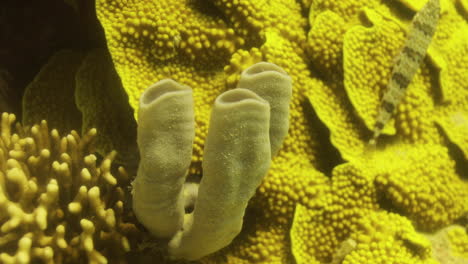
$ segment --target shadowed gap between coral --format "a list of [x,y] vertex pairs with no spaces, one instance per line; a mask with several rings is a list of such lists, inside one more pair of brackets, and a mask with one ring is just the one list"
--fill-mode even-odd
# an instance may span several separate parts
[[455,162],[455,170],[458,175],[464,180],[468,180],[468,160],[466,160],[462,151],[456,144],[452,143],[443,129],[440,125],[436,123],[436,126],[439,132],[443,137],[445,141],[445,145],[447,146],[449,155]]
[[228,26],[230,22],[228,18],[223,14],[224,13],[210,1],[200,0],[190,0],[187,2],[187,6],[192,8],[200,13],[210,17],[222,19]]
[[341,156],[338,150],[331,144],[330,140],[330,131],[325,125],[318,117],[310,102],[304,102],[302,106],[304,110],[306,118],[306,122],[308,122],[310,127],[316,131],[316,133],[320,139],[327,139],[319,142],[319,147],[321,155],[321,159],[318,161],[319,165],[317,169],[326,175],[330,176],[332,171],[334,167],[340,164],[345,163]]
[[433,63],[431,63],[427,53],[424,59],[424,64],[428,66],[430,74],[429,73],[430,78],[431,94],[433,94],[433,101],[435,105],[442,105],[444,104],[443,100],[442,89],[440,83],[440,77],[439,70],[435,67]]

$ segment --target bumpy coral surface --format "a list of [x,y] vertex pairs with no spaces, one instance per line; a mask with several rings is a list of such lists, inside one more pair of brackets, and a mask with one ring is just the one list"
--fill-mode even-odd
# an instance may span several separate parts
[[[98,17],[105,31],[108,48],[132,107],[137,110],[139,96],[148,85],[164,78],[170,78],[194,88],[196,136],[190,174],[201,175],[202,152],[207,130],[210,107],[218,94],[235,86],[242,70],[261,60],[274,63],[282,67],[293,79],[293,96],[291,106],[289,135],[248,209],[244,230],[230,246],[200,261],[207,263],[293,263],[322,263],[339,260],[333,257],[336,251],[344,255],[344,263],[358,263],[368,256],[369,263],[387,263],[400,258],[406,263],[430,263],[430,243],[418,234],[418,230],[433,231],[453,222],[468,212],[467,165],[468,65],[464,54],[468,47],[466,1],[441,0],[440,21],[424,62],[409,86],[406,96],[396,110],[395,117],[385,130],[377,149],[366,148],[392,68],[393,59],[403,44],[410,20],[426,1],[390,1],[326,0],[304,1],[281,0],[267,1],[235,1],[223,0],[201,1],[145,1],[97,0],[96,5]],[[357,246],[347,255],[339,247],[346,241]],[[375,237],[369,237],[370,227],[379,229]],[[378,227],[379,222],[389,223],[387,227]]]
[[459,264],[466,263],[468,250],[468,235],[465,228],[459,225],[450,225],[440,230],[433,234],[425,234],[432,243],[433,251],[434,258],[438,260],[442,264]]
[[[196,177],[202,176],[201,165],[211,106],[217,95],[236,86],[241,71],[260,60],[280,65],[293,78],[293,96],[291,105],[289,134],[246,212],[243,230],[230,246],[200,261],[207,263],[388,263],[398,259],[403,263],[432,263],[430,240],[420,235],[421,231],[432,232],[454,223],[468,213],[468,188],[466,184],[468,173],[468,101],[468,3],[463,0],[441,0],[440,20],[428,53],[391,121],[386,127],[376,149],[367,148],[382,96],[387,85],[395,56],[403,45],[411,18],[427,2],[419,0],[378,1],[344,0],[202,1],[96,0],[97,15],[104,29],[112,64],[105,50],[87,53],[63,51],[52,57],[28,88],[24,100],[24,120],[32,124],[46,118],[61,132],[98,126],[97,150],[102,154],[116,148],[122,160],[135,158],[133,111],[123,102],[126,98],[136,114],[140,95],[147,86],[166,77],[192,87],[195,101],[196,135],[190,175]],[[68,207],[76,208],[72,198],[57,196],[49,223],[57,223],[51,231],[30,215],[24,229],[12,228],[20,222],[1,218],[11,229],[1,235],[0,247],[8,248],[1,260],[13,262],[28,255],[21,253],[40,246],[31,257],[46,259],[62,256],[65,263],[70,252],[61,250],[60,234],[74,251],[101,259],[112,248],[95,237],[118,228],[118,210],[114,209],[116,227],[109,230],[101,211],[118,204],[117,200],[106,201],[106,207],[83,207],[81,214],[73,215]],[[28,139],[12,136],[18,143],[2,155],[18,161],[19,165],[5,157],[1,164],[3,174],[10,170],[13,176],[4,178],[12,182],[4,192],[13,197],[5,201],[18,203],[22,211],[24,201],[37,201],[25,214],[40,211],[62,188],[71,188],[80,200],[92,196],[103,197],[111,193],[112,184],[103,179],[86,187],[86,193],[80,194],[82,183],[66,180],[66,169],[56,169],[56,183],[49,179],[34,195],[20,180],[31,181],[35,171],[27,168],[30,162],[50,165]],[[74,169],[93,165],[93,161],[85,161],[62,150],[56,158],[58,165]],[[39,127],[23,134],[38,146],[52,144],[58,136],[54,131],[46,144],[38,134],[44,128]],[[466,229],[451,232],[461,235],[453,243],[457,252],[466,248]],[[61,141],[80,141],[76,132]],[[10,126],[10,117],[5,117],[2,129]],[[121,236],[123,231],[114,231],[111,240]],[[68,216],[79,220],[63,223]],[[96,215],[96,221],[89,222],[89,215]],[[11,132],[2,131],[2,139]],[[36,240],[37,236],[45,236],[46,240]],[[15,180],[21,171],[26,175]],[[432,250],[441,250],[432,243]],[[121,93],[122,84],[127,96]]]
[[138,232],[134,225],[125,221],[123,186],[127,185],[130,177],[121,167],[117,173],[111,166],[117,153],[113,152],[99,161],[93,150],[92,141],[96,134],[96,130],[92,129],[82,137],[74,131],[67,135],[61,137],[56,129],[49,131],[47,122],[43,122],[30,128],[14,125],[15,115],[3,113],[1,118],[0,161],[0,263],[110,263],[123,260]]
[[103,49],[94,49],[88,52],[68,50],[62,50],[50,57],[48,61],[34,79],[26,88],[23,98],[23,124],[32,126],[44,119],[48,121],[50,126],[55,128],[61,133],[67,133],[72,129],[85,133],[92,128],[96,128],[99,133],[95,136],[96,150],[99,154],[104,155],[115,149],[118,153],[117,160],[122,163],[124,159],[126,164],[133,163],[137,156],[136,142],[136,124],[133,118],[133,112],[127,102],[128,98],[123,91],[121,82],[113,66],[107,51]]

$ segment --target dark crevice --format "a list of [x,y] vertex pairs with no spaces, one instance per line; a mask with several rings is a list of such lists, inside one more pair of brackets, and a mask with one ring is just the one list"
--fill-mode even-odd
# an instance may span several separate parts
[[191,8],[199,13],[215,19],[220,19],[227,25],[231,25],[230,21],[224,14],[212,1],[202,0],[189,0],[187,4],[188,7]]
[[427,53],[424,60],[424,62],[427,66],[428,65],[429,70],[430,74],[429,73],[430,79],[431,93],[434,95],[433,100],[435,105],[440,105],[444,104],[444,101],[442,89],[440,81],[440,73],[439,71],[433,63],[431,59]]
[[320,149],[320,159],[318,160],[319,164],[317,169],[326,175],[330,175],[334,167],[340,164],[345,163],[339,152],[332,144],[330,140],[331,135],[329,130],[326,126],[320,119],[313,108],[309,101],[303,103],[302,107],[303,107],[307,122],[309,127],[314,130],[313,134],[320,140],[318,146],[319,151]]
[[409,21],[412,19],[416,12],[411,9],[400,1],[390,0],[384,0],[383,3],[390,9],[391,13],[396,15],[399,19]]
[[449,138],[445,131],[440,125],[436,123],[436,126],[439,131],[440,134],[443,135],[445,142],[444,142],[446,147],[447,145],[449,155],[455,162],[455,170],[458,176],[459,175],[463,180],[468,180],[468,161],[464,156],[463,152],[460,148],[460,147],[453,143]]
[[465,9],[462,5],[462,1],[456,1],[455,4],[455,8],[458,13],[463,17],[465,18],[465,21],[468,21],[468,10]]
[[380,208],[388,212],[395,213],[403,216],[405,215],[403,211],[395,206],[392,201],[387,195],[386,192],[387,194],[386,190],[378,190],[381,189],[376,186],[377,203],[378,203]]

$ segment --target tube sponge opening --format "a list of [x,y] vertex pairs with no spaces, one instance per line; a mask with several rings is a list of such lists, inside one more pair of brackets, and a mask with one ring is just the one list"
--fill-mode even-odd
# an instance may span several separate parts
[[133,209],[140,222],[154,235],[160,237],[172,237],[182,226],[185,212],[184,207],[183,186],[191,160],[192,148],[195,133],[194,129],[195,125],[194,118],[192,92],[190,87],[179,84],[175,81],[166,79],[158,82],[148,88],[141,97],[140,102],[137,142],[139,147],[141,158],[136,178],[133,183]]
[[272,63],[266,62],[259,62],[246,69],[242,74],[246,76],[254,76],[263,72],[274,71],[287,76],[287,75],[286,71],[277,65]]
[[255,64],[243,71],[238,86],[243,88],[247,88],[266,100],[270,104],[271,112],[270,132],[271,152],[272,157],[277,153],[281,146],[283,141],[287,134],[289,126],[289,103],[292,96],[292,80],[282,68],[274,64],[266,62],[261,62]]
[[215,102],[218,106],[232,104],[232,107],[238,107],[238,105],[237,104],[242,102],[243,101],[251,99],[256,100],[263,102],[267,102],[260,97],[256,94],[252,92],[247,89],[237,88],[238,89],[231,90],[224,93],[217,97],[216,101]]
[[148,87],[145,92],[141,95],[140,100],[140,106],[144,106],[154,102],[158,99],[164,95],[167,96],[171,96],[171,92],[177,92],[186,90],[190,92],[190,87],[180,84],[171,79],[164,79]]
[[262,62],[254,65],[243,72],[239,84],[248,89],[238,88],[224,92],[216,98],[211,114],[210,123],[204,149],[203,165],[203,176],[200,183],[185,182],[188,168],[190,164],[195,125],[194,121],[192,93],[190,88],[171,80],[163,80],[149,87],[140,100],[138,139],[141,157],[137,176],[134,182],[134,211],[139,220],[154,236],[171,238],[168,247],[171,257],[195,260],[214,252],[230,244],[241,230],[246,206],[269,169],[271,158],[279,149],[288,130],[289,104],[292,94],[291,78],[277,65]]
[[268,103],[250,90],[238,88],[226,92],[219,96],[215,101],[211,116],[209,129],[204,150],[203,170],[204,174],[198,192],[198,196],[193,214],[186,215],[183,230],[179,231],[169,243],[170,254],[175,257],[194,260],[216,251],[228,245],[241,230],[245,210],[250,199],[266,173],[270,165],[270,142],[268,137],[270,121],[270,109]]

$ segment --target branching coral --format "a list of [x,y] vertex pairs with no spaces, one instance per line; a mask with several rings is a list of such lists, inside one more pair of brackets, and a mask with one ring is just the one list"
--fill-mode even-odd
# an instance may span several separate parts
[[3,113],[1,121],[0,160],[0,259],[1,263],[27,263],[41,261],[45,263],[75,263],[83,261],[90,263],[106,263],[123,259],[125,252],[129,252],[132,236],[138,235],[138,231],[133,224],[125,222],[124,193],[123,187],[128,183],[129,177],[123,168],[119,168],[119,172],[115,173],[111,166],[116,153],[112,152],[99,162],[93,152],[92,141],[96,134],[96,130],[92,129],[81,138],[75,131],[61,138],[56,128],[50,131],[45,121],[28,129],[17,124],[16,131],[12,130],[15,119],[13,114]]

